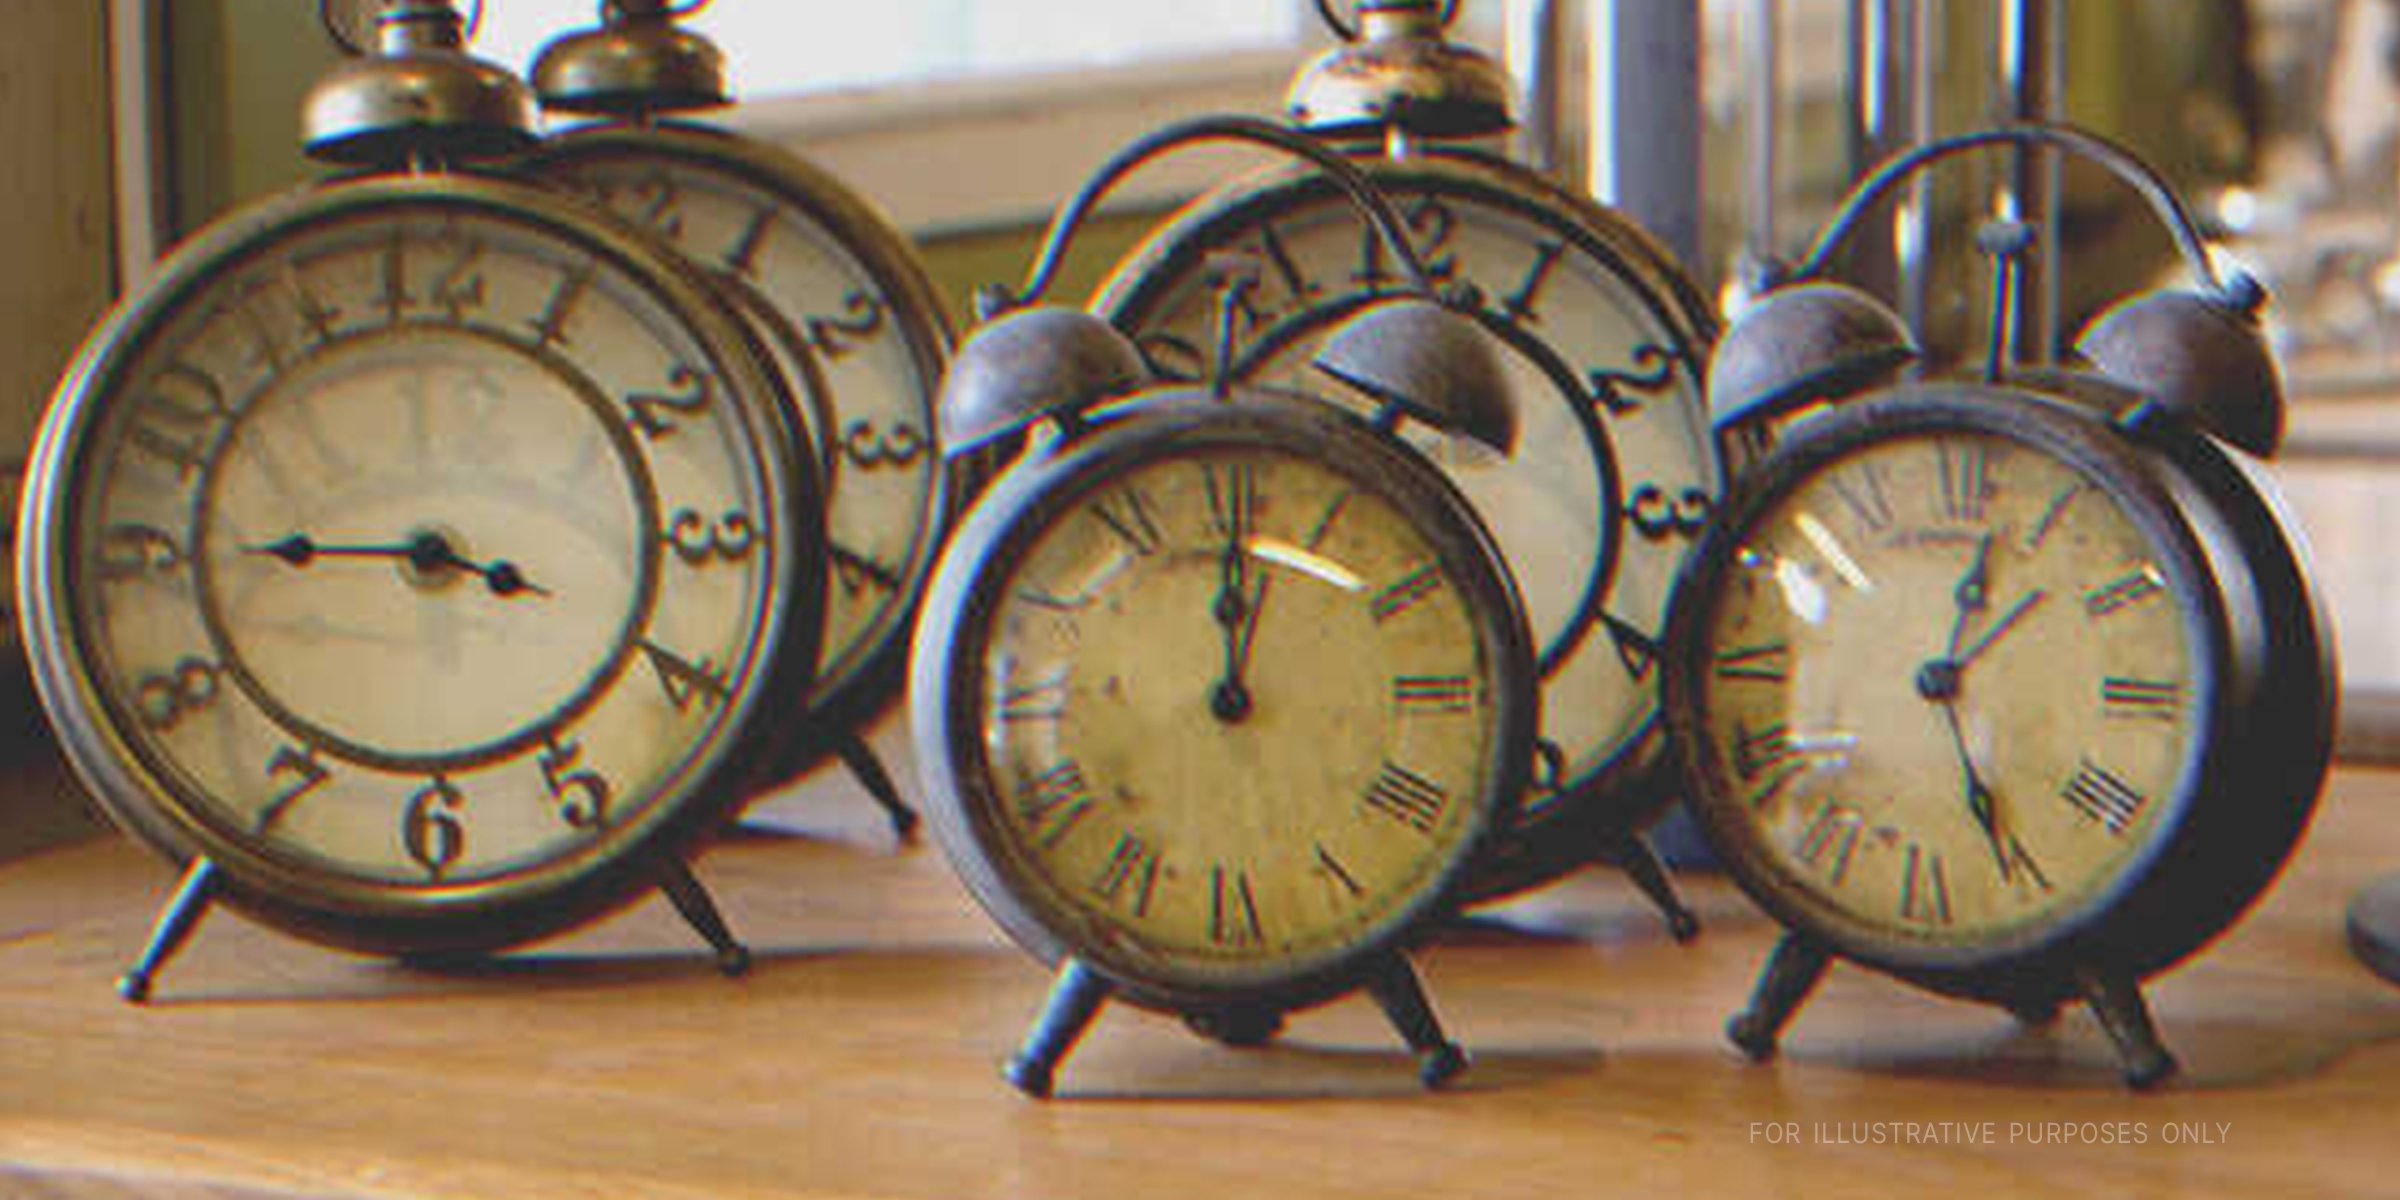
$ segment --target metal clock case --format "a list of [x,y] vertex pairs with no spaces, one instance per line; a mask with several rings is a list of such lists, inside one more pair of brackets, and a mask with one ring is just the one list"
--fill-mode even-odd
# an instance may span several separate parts
[[[1658,711],[1656,658],[1672,581],[1711,511],[1722,482],[1700,385],[1714,326],[1707,306],[1664,250],[1624,218],[1525,167],[1478,150],[1470,139],[1509,128],[1508,78],[1496,63],[1443,39],[1449,12],[1426,0],[1362,3],[1361,29],[1334,24],[1348,42],[1301,73],[1289,109],[1298,127],[1344,152],[1398,207],[1437,285],[1471,295],[1475,318],[1504,345],[1525,432],[1511,456],[1433,452],[1497,536],[1525,596],[1539,649],[1545,700],[1535,774],[1520,818],[1497,842],[1471,890],[1484,899],[1542,884],[1600,855],[1617,859],[1660,907],[1679,939],[1698,930],[1640,833],[1674,796]],[[1215,315],[1208,265],[1227,250],[1253,254],[1263,265],[1261,282],[1239,303],[1235,378],[1300,385],[1328,332],[1402,283],[1376,240],[1321,174],[1278,167],[1212,190],[1174,217],[1115,269],[1094,307],[1132,335],[1164,377],[1197,379],[1206,367]],[[1362,408],[1375,400],[1335,390],[1324,393]]]
[[[1356,420],[1304,398],[1165,391],[1061,452],[1010,471],[960,531],[928,601],[929,627],[950,631],[921,645],[916,688],[946,701],[919,709],[935,829],[979,902],[1041,961],[1105,977],[1125,999],[1231,1028],[1255,1014],[1297,1010],[1360,986],[1362,973],[1406,970],[1397,954],[1428,917],[1447,911],[1460,872],[1522,777],[1534,709],[1518,611],[1461,501],[1428,469]],[[1252,621],[1238,639],[1265,637],[1265,648],[1226,677],[1165,635],[1190,626],[1215,643],[1223,630],[1207,602],[1220,569],[1212,520],[1249,521]],[[1032,578],[1083,534],[1117,539],[1112,516],[1126,521],[1133,555],[1159,559],[1080,599],[1050,596]],[[1340,524],[1358,527],[1361,557],[1409,556],[1407,564],[1367,580],[1325,544]],[[1396,630],[1421,638],[1435,625],[1452,645],[1384,645],[1366,635]],[[1128,742],[1083,733],[1118,708]],[[1354,653],[1336,671],[1320,649],[1345,639]],[[1193,601],[1171,609],[1139,596],[1147,590]],[[1206,500],[1211,479],[1226,490],[1221,518]],[[1159,606],[1155,618],[1117,611],[1127,603]],[[1237,702],[1218,690],[1227,678],[1243,691]]]
[[[1712,378],[1729,430],[1782,419],[1781,437],[1743,471],[1681,582],[1667,635],[1666,712],[1702,828],[1736,879],[1788,932],[1730,1036],[1755,1058],[1772,1054],[1778,1032],[1836,955],[1952,996],[2000,1004],[2026,1020],[2046,1022],[2065,1001],[2087,1000],[2122,1056],[2127,1082],[2146,1088],[2174,1071],[2140,996],[2139,982],[2187,957],[2234,922],[2276,877],[2313,812],[2330,753],[2334,706],[2331,642],[2296,546],[2264,480],[2219,442],[2238,440],[2266,453],[2281,425],[2273,366],[2245,313],[2257,299],[2240,283],[2218,284],[2171,195],[2123,151],[2071,129],[2019,127],[1927,145],[1888,166],[1854,192],[1804,279],[1860,211],[1904,175],[1952,154],[1995,144],[2059,145],[2141,185],[2193,251],[2198,292],[2157,293],[2122,303],[2084,332],[2079,369],[2004,367],[2003,343],[1977,378],[1878,383],[1876,366],[1905,358],[1874,321],[1853,321],[1872,301],[1831,284],[1796,284],[1800,305],[1728,332],[1724,356],[1763,352]],[[1770,347],[1744,345],[1802,322],[1863,334],[1814,342],[1818,351],[1753,371]],[[1995,321],[2005,312],[2025,231],[2003,226],[1984,235],[1999,258]]]
[[[137,1001],[215,899],[309,940],[381,953],[432,957],[497,949],[555,932],[661,886],[734,971],[747,961],[683,859],[725,809],[753,751],[739,735],[756,715],[799,700],[818,649],[823,543],[817,482],[778,396],[771,363],[702,279],[642,232],[557,194],[498,179],[431,171],[350,177],[237,212],[176,251],[154,284],[123,302],[72,364],[42,426],[22,510],[25,631],[41,696],[72,765],[113,818],[187,870],[176,898],[121,990]],[[520,83],[463,55],[457,14],[439,0],[386,0],[379,53],[338,70],[311,98],[312,150],[353,163],[491,153],[522,144],[532,109]]]
[[899,693],[909,625],[952,507],[950,484],[934,439],[933,405],[952,342],[940,301],[911,245],[865,200],[823,171],[779,148],[687,120],[661,118],[729,103],[717,47],[674,21],[694,7],[655,0],[604,0],[602,27],[562,38],[542,51],[531,76],[546,109],[606,118],[549,139],[527,165],[531,172],[593,195],[610,209],[661,234],[719,278],[773,353],[816,451],[825,489],[831,568],[826,577],[826,638],[805,717],[761,729],[781,746],[754,787],[775,787],[837,753],[907,835],[916,819],[857,731],[883,712]]
[[[1537,704],[1524,616],[1505,568],[1465,499],[1392,430],[1412,419],[1505,448],[1514,427],[1496,351],[1471,320],[1436,303],[1389,207],[1339,158],[1271,124],[1221,117],[1167,128],[1122,152],[1060,213],[1024,297],[993,296],[996,316],[968,340],[945,388],[943,445],[957,456],[1024,435],[1031,445],[970,511],[937,568],[914,643],[911,705],[934,830],[976,897],[1015,939],[1059,972],[1045,1011],[1007,1075],[1024,1092],[1048,1095],[1057,1065],[1111,995],[1180,1014],[1201,1033],[1240,1045],[1271,1038],[1288,1012],[1363,986],[1378,1000],[1437,1085],[1463,1067],[1402,951],[1418,928],[1449,909],[1484,837],[1510,813],[1528,768]],[[1156,384],[1130,340],[1087,311],[1027,305],[1047,288],[1067,240],[1106,189],[1150,158],[1183,145],[1232,138],[1284,149],[1327,171],[1388,237],[1414,292],[1361,315],[1326,346],[1320,367],[1386,399],[1373,421],[1282,390],[1237,385],[1220,369],[1211,385]],[[1225,265],[1223,294],[1228,310],[1256,279],[1238,259]]]

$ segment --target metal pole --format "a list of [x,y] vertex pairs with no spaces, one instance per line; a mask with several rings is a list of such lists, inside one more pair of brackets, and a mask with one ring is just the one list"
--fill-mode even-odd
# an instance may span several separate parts
[[1589,126],[1594,132],[1590,192],[1653,233],[1685,264],[1700,262],[1701,110],[1699,82],[1700,0],[1595,0],[1591,26],[1593,83]]
[[1780,108],[1779,35],[1779,0],[1748,0],[1741,40],[1741,59],[1746,91],[1745,156],[1748,173],[1745,250],[1748,263],[1762,263],[1774,259],[1780,251],[1777,211],[1778,185],[1777,138]]
[[1563,158],[1562,20],[1559,0],[1506,0],[1505,52],[1507,64],[1522,91],[1517,130],[1518,157],[1522,163],[1543,174],[1558,174]]
[[[2061,179],[2057,157],[2050,148],[2029,146],[2017,148],[1998,207],[2002,216],[2028,223],[2037,230],[2036,251],[2022,264],[2008,313],[2008,342],[2018,363],[2044,364],[2055,360],[2060,312],[2058,222],[2061,209]],[[2003,117],[2016,120],[2049,120],[2058,114],[2061,44],[2056,0],[2006,0],[2001,13],[2000,111]]]

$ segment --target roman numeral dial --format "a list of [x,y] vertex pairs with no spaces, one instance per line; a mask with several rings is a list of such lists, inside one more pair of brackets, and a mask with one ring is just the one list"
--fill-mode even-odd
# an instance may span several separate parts
[[[1524,701],[1530,673],[1510,684],[1493,673],[1505,656],[1478,604],[1489,581],[1460,571],[1457,545],[1424,528],[1379,476],[1317,460],[1312,442],[1260,446],[1179,444],[1074,491],[1014,556],[990,568],[982,616],[989,643],[978,662],[976,741],[993,783],[993,822],[1011,841],[1010,861],[1046,907],[1121,931],[1153,959],[1203,969],[1333,954],[1419,904],[1489,813],[1488,775],[1503,707]],[[1302,409],[1310,431],[1329,421],[1345,436],[1379,436],[1323,409]]]
[[1754,510],[1732,515],[1741,535],[1711,590],[1705,652],[1685,669],[1703,700],[1712,788],[1702,802],[1712,824],[1748,848],[1743,859],[1810,899],[1833,926],[1869,945],[1976,944],[2071,920],[2136,865],[2163,828],[2207,699],[2168,557],[2105,482],[2039,448],[1977,425],[1885,435],[1821,462]]

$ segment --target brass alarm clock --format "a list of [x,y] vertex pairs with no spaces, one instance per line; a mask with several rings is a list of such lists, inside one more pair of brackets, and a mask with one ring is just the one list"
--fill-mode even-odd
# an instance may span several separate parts
[[[1658,714],[1658,642],[1673,578],[1712,510],[1721,482],[1700,381],[1714,326],[1707,306],[1665,251],[1621,215],[1477,144],[1512,125],[1506,71],[1479,53],[1445,39],[1456,0],[1363,0],[1352,28],[1325,2],[1318,6],[1345,43],[1306,68],[1292,88],[1289,117],[1299,129],[1343,152],[1393,200],[1437,285],[1473,291],[1472,315],[1502,344],[1525,432],[1511,455],[1448,453],[1426,444],[1494,531],[1521,586],[1537,640],[1544,701],[1536,764],[1520,816],[1496,843],[1472,890],[1482,899],[1534,886],[1600,856],[1616,859],[1660,907],[1678,939],[1698,930],[1641,833],[1675,795]],[[1095,308],[1130,333],[1161,377],[1191,381],[1207,364],[1216,312],[1207,277],[1212,255],[1241,250],[1264,263],[1263,278],[1236,309],[1234,375],[1246,381],[1299,383],[1330,332],[1404,283],[1380,244],[1321,173],[1278,168],[1209,191],[1150,236],[1110,277]],[[1333,388],[1328,394],[1369,412],[1377,398]]]
[[801,422],[814,440],[825,493],[830,568],[825,577],[825,641],[805,711],[772,728],[781,750],[752,787],[780,785],[833,753],[847,764],[905,837],[917,820],[859,732],[897,698],[911,619],[950,512],[950,488],[934,438],[933,403],[949,354],[950,329],[936,293],[910,244],[863,198],[820,169],[778,148],[685,118],[684,114],[728,103],[721,52],[702,36],[675,23],[695,5],[656,0],[600,0],[602,26],[558,39],[541,53],[530,76],[540,102],[553,111],[604,118],[548,139],[528,165],[534,173],[592,194],[612,210],[659,233],[719,277],[780,365]]
[[[1895,159],[1859,186],[1795,279],[1771,291],[1727,332],[1712,366],[1711,399],[1730,438],[1755,448],[1680,585],[1668,633],[1667,706],[1699,824],[1736,880],[1789,930],[1730,1036],[1760,1058],[1834,956],[2040,1022],[2069,1000],[2086,1000],[2119,1050],[2128,1083],[2150,1087],[2174,1071],[2141,997],[2140,982],[2190,955],[2235,921],[2276,876],[2307,824],[2327,766],[2336,691],[2330,639],[2301,558],[2266,484],[2242,456],[2271,454],[2282,431],[2279,379],[2252,317],[2263,295],[2242,276],[2219,279],[2173,194],[2124,150],[2068,127],[2022,126],[1934,142]],[[1899,378],[1917,349],[1906,327],[1868,296],[1818,278],[1851,226],[1896,183],[1935,161],[1985,146],[2058,146],[2128,179],[2158,211],[2186,256],[2197,287],[2122,300],[2082,332],[2072,368],[2011,367],[2001,333],[1981,369],[1943,378]],[[2034,230],[2001,222],[1980,238],[1996,262],[1995,330]]]
[[[915,636],[911,700],[932,828],[976,899],[1018,942],[1059,972],[1048,1005],[1007,1076],[1026,1093],[1049,1095],[1057,1066],[1109,996],[1180,1014],[1202,1033],[1239,1044],[1272,1036],[1286,1013],[1365,987],[1420,1056],[1428,1087],[1450,1078],[1466,1061],[1436,1020],[1403,948],[1452,904],[1478,849],[1516,801],[1529,761],[1536,706],[1530,643],[1510,577],[1465,498],[1391,429],[1415,419],[1505,448],[1513,423],[1496,355],[1469,319],[1432,301],[1391,212],[1341,160],[1270,124],[1226,117],[1162,129],[1119,156],[1061,213],[1035,281],[965,342],[944,393],[945,448],[960,455],[1036,426],[1026,455],[1001,473],[946,547]],[[1325,347],[1321,367],[1387,398],[1374,420],[1219,372],[1200,386],[1155,381],[1129,339],[1086,311],[1034,305],[1082,215],[1132,167],[1178,146],[1232,137],[1303,153],[1371,214],[1418,291],[1361,313]],[[1236,264],[1222,289],[1229,309],[1256,279]]]
[[137,1001],[213,899],[319,943],[414,957],[481,952],[544,936],[661,886],[735,970],[746,960],[683,860],[732,799],[751,717],[798,701],[818,649],[823,548],[818,483],[765,355],[702,278],[656,240],[564,195],[447,166],[521,150],[534,109],[520,81],[463,54],[459,16],[445,0],[383,0],[377,52],[339,67],[311,93],[304,117],[314,155],[368,169],[238,211],[185,244],[94,333],[65,376],[41,429],[21,513],[25,633],[42,699],[72,766],[114,819],[187,870],[176,898],[121,991]]

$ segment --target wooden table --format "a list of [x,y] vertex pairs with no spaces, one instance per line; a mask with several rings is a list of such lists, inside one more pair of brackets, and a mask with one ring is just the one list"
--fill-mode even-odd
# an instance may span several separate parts
[[1592,872],[1448,935],[1421,957],[1439,1009],[1478,1061],[1452,1093],[1420,1094],[1408,1059],[1363,999],[1301,1015],[1274,1047],[1240,1052],[1199,1041],[1162,1017],[1113,1007],[1066,1066],[1056,1102],[1021,1100],[996,1077],[1048,982],[974,911],[931,846],[898,850],[845,779],[775,802],[766,815],[803,832],[737,836],[706,855],[700,870],[762,960],[748,979],[724,981],[661,902],[484,970],[429,974],[315,949],[218,913],[166,975],[152,1007],[125,1006],[109,990],[171,882],[163,865],[112,837],[0,867],[0,1196],[254,1200],[264,1196],[589,1197],[1248,1197],[1959,1196],[2400,1196],[2400,991],[2357,966],[2343,945],[2342,911],[2361,884],[2400,867],[2400,773],[2342,770],[2293,869],[2260,909],[2204,958],[2153,983],[2153,1007],[2187,1074],[2160,1095],[2127,1095],[2100,1032],[2080,1009],[2047,1032],[1841,967],[1798,1018],[1775,1065],[1741,1061],[1719,1033],[1747,991],[1773,930],[1721,879],[1686,880],[1708,932],[1691,948],[1673,945],[1620,879]]

